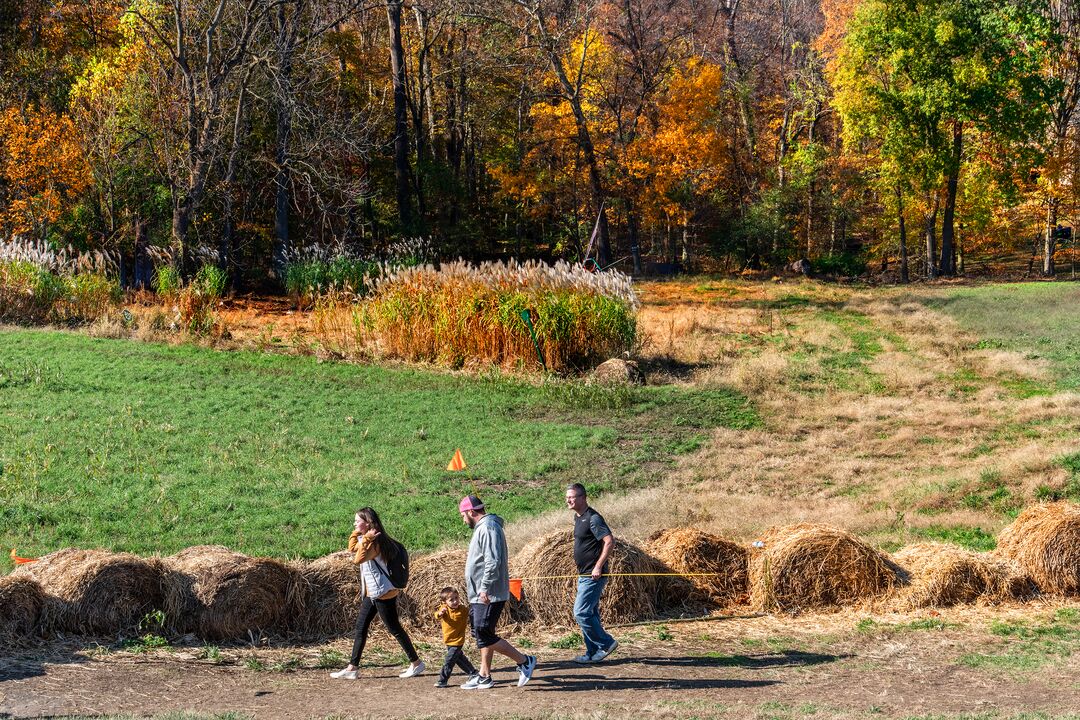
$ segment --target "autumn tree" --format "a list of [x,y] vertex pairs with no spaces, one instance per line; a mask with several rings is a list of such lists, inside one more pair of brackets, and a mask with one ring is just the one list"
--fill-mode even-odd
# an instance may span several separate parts
[[997,140],[1004,148],[1028,145],[1046,127],[1048,102],[1055,88],[1041,73],[1052,47],[1053,33],[1039,0],[1012,0],[1003,4],[986,0],[949,0],[941,3],[922,0],[865,0],[850,23],[837,74],[838,106],[850,133],[881,138],[882,156],[897,165],[904,176],[913,177],[926,195],[925,222],[929,273],[933,275],[934,234],[939,209],[942,214],[939,271],[950,275],[955,273],[955,210],[961,172],[964,162],[965,134],[980,132]]
[[22,111],[12,107],[0,113],[0,227],[15,235],[27,235],[42,242],[49,238],[51,226],[90,183],[90,175],[72,123],[68,117],[43,109],[29,107]]

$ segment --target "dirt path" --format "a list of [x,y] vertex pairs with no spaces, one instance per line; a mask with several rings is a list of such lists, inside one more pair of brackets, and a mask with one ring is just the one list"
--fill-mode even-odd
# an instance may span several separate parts
[[[1035,658],[1033,666],[988,669],[966,665],[961,659],[974,651],[1007,657],[1012,647],[988,631],[984,617],[975,624],[935,630],[910,630],[910,619],[868,632],[853,625],[854,615],[819,618],[764,618],[672,625],[659,634],[655,627],[617,631],[623,645],[610,662],[582,667],[570,661],[574,651],[538,647],[541,662],[533,681],[523,689],[516,688],[516,670],[505,665],[495,670],[496,689],[477,692],[433,688],[434,673],[410,680],[398,680],[396,663],[367,667],[360,682],[332,681],[326,671],[307,661],[288,671],[253,670],[233,656],[225,665],[211,665],[179,650],[150,657],[118,653],[90,657],[81,652],[43,662],[9,657],[0,664],[0,718],[125,713],[148,715],[181,710],[209,713],[233,711],[260,718],[331,717],[469,717],[511,715],[518,717],[594,716],[729,718],[860,718],[996,712],[1004,717],[1026,711],[1060,715],[1080,711],[1079,660],[1068,653]],[[296,648],[262,651],[267,668],[275,656],[296,658]],[[435,671],[440,647],[431,647],[423,653]]]

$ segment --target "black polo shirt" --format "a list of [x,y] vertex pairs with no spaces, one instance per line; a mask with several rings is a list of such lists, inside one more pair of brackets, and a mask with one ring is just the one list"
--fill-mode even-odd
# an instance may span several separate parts
[[[590,574],[601,554],[603,547],[603,538],[612,534],[603,517],[589,506],[581,515],[575,517],[574,536],[574,558],[579,574]],[[601,573],[607,573],[607,564],[606,560]]]

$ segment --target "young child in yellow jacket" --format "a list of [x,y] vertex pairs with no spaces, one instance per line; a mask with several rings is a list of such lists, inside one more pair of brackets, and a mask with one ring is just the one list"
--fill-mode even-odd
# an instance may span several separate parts
[[447,648],[444,663],[438,679],[434,686],[438,688],[448,687],[448,681],[456,664],[470,677],[476,675],[478,671],[464,654],[463,647],[465,641],[469,610],[468,606],[462,603],[457,590],[448,586],[440,591],[439,596],[442,601],[434,616],[441,621],[444,642]]

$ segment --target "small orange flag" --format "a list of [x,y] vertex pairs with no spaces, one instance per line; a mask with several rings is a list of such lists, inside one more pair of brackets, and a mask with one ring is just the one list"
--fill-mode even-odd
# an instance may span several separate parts
[[512,596],[520,602],[522,599],[522,578],[509,578],[509,590]]
[[467,467],[460,450],[461,449],[457,449],[447,467],[447,471],[459,471],[463,470]]
[[25,564],[35,562],[37,561],[37,558],[24,558],[18,556],[15,548],[12,548],[10,555],[11,558],[15,564]]

